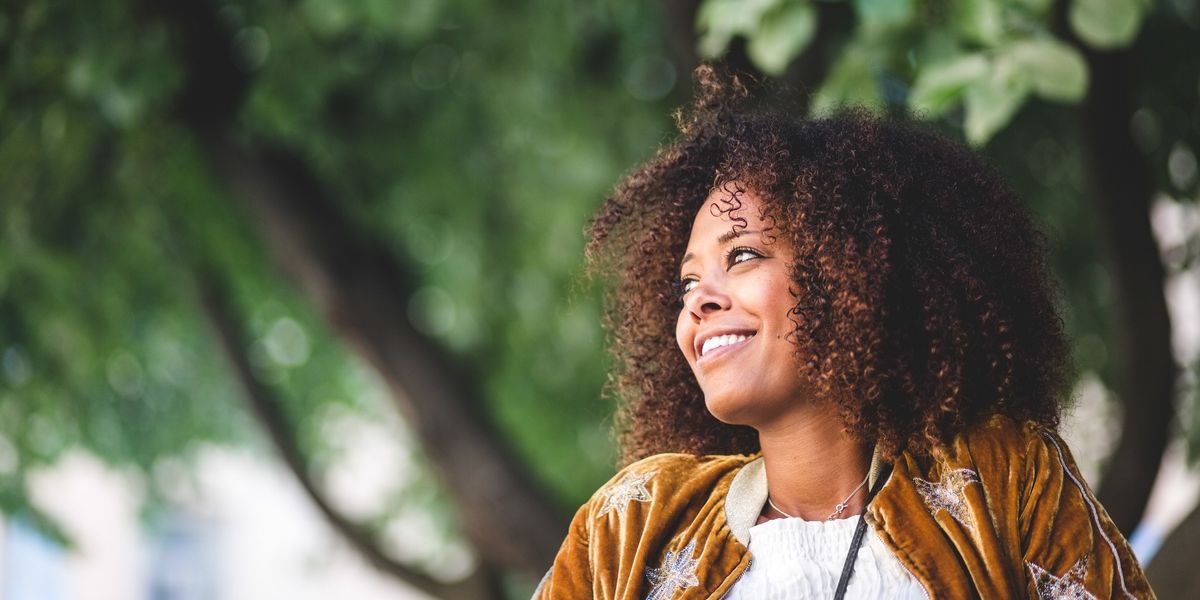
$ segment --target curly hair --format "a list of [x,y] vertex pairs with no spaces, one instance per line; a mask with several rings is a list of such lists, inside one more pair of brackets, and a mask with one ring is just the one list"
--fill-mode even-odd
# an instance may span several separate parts
[[795,259],[790,268],[797,375],[812,383],[816,396],[836,402],[845,430],[856,439],[873,443],[890,460],[902,451],[927,452],[995,413],[1057,427],[1060,405],[1070,382],[1069,350],[1045,257],[1047,244],[1024,205],[996,173],[968,149],[913,122],[879,118],[859,110],[846,110],[822,119],[796,119],[777,108],[757,106],[742,82],[704,64],[695,71],[697,93],[691,108],[674,113],[679,135],[617,184],[590,225],[587,253],[590,267],[609,278],[605,323],[616,365],[609,387],[621,400],[617,423],[625,463],[659,452],[750,453],[759,449],[755,430],[721,423],[708,412],[693,374],[675,342],[674,327],[681,305],[673,290],[693,218],[712,189],[735,181],[761,196],[763,216],[778,226],[777,234],[791,244]]

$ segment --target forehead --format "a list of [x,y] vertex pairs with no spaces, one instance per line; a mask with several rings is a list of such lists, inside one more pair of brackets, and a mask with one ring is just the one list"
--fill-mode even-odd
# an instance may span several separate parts
[[735,182],[730,182],[713,189],[701,204],[693,220],[689,242],[689,248],[698,243],[724,242],[743,231],[766,232],[774,228],[771,219],[763,214],[763,202],[756,193]]

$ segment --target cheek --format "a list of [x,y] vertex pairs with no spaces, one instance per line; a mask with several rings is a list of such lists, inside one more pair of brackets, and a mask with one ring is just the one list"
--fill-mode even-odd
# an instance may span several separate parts
[[675,331],[677,346],[687,361],[691,364],[692,360],[691,354],[692,342],[694,338],[694,328],[687,318],[686,311],[680,311],[677,319]]
[[746,302],[756,307],[759,313],[759,317],[766,321],[774,324],[782,321],[789,322],[788,313],[794,306],[795,300],[789,291],[790,280],[786,277],[766,275],[749,290],[749,294],[745,298]]

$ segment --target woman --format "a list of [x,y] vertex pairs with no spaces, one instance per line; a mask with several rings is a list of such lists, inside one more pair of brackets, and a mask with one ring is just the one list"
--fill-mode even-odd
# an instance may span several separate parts
[[1070,379],[1068,348],[1047,275],[1043,244],[1026,210],[998,176],[962,147],[918,128],[851,112],[812,122],[744,107],[746,90],[703,66],[697,70],[698,98],[690,111],[676,116],[682,135],[622,181],[594,220],[589,254],[594,266],[615,276],[608,321],[620,366],[615,389],[624,400],[626,467],[577,512],[553,567],[534,596],[541,599],[990,598],[1052,598],[1153,597],[1135,557],[1083,480],[1055,429]]

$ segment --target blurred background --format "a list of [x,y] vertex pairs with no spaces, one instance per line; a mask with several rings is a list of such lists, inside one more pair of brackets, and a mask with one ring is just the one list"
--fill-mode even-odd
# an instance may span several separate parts
[[615,471],[598,287],[582,271],[583,228],[615,180],[672,136],[670,111],[690,98],[690,70],[713,57],[759,80],[786,83],[788,100],[816,114],[847,103],[887,113],[915,111],[980,149],[1029,201],[1049,237],[1079,377],[1064,430],[1089,481],[1142,558],[1160,597],[1198,597],[1200,413],[1200,208],[1200,8],[1189,0],[690,0],[511,3],[420,0],[195,0],[191,2],[5,0],[0,18],[0,600],[207,600],[279,598],[441,598],[471,600],[527,597],[555,554],[571,512]]

